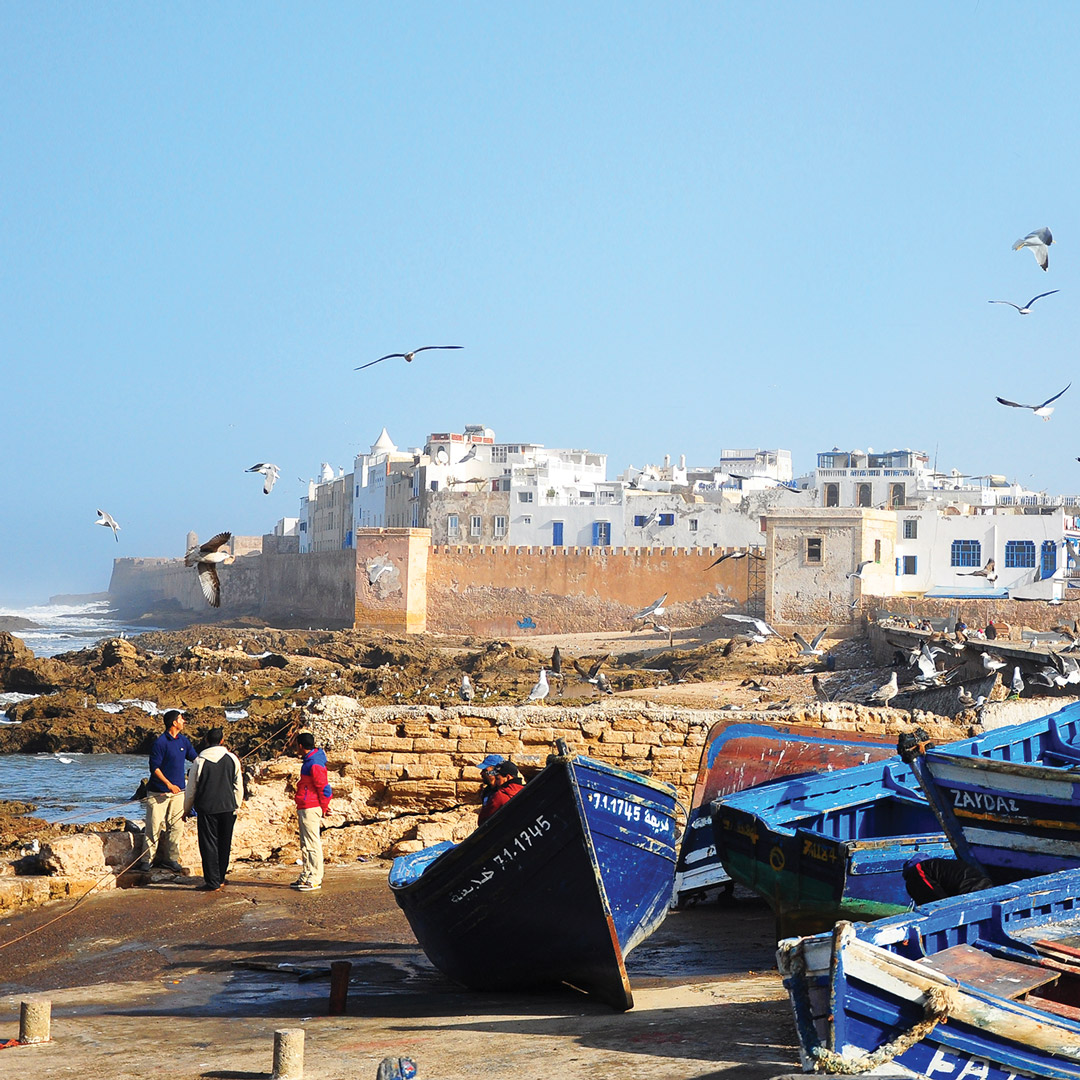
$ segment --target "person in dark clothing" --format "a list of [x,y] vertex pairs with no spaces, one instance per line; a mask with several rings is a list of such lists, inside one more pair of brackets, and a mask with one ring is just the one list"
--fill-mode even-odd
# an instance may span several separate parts
[[517,766],[509,761],[504,761],[494,767],[495,792],[482,804],[478,816],[478,824],[482,824],[524,788]]
[[204,883],[199,889],[203,891],[216,891],[225,884],[230,857],[233,831],[237,812],[243,801],[242,769],[239,759],[223,746],[223,728],[215,727],[207,733],[205,749],[197,756],[185,794],[184,805],[185,816],[195,809],[197,817],[197,828]]
[[183,732],[186,720],[181,710],[170,709],[163,714],[164,732],[155,740],[149,755],[150,778],[146,786],[145,805],[145,851],[136,869],[146,872],[156,865],[180,874],[184,869],[179,861],[179,846],[183,831],[185,775],[186,762],[196,760],[196,751]]
[[979,871],[962,860],[930,857],[919,852],[907,860],[902,871],[908,893],[917,905],[993,887],[993,883]]

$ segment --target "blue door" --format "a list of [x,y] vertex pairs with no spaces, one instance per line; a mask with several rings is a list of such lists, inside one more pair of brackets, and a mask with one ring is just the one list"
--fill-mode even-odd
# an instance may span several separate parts
[[561,521],[554,521],[552,524],[552,546],[563,546],[564,540],[564,533],[563,535],[564,523]]

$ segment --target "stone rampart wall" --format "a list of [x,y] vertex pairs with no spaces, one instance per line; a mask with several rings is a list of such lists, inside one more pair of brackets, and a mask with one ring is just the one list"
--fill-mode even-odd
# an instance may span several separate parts
[[900,614],[909,614],[916,618],[951,617],[955,615],[971,629],[985,627],[990,620],[1007,625],[1011,634],[1019,641],[1023,627],[1045,632],[1060,624],[1072,625],[1074,619],[1080,618],[1080,600],[1071,600],[1055,606],[1045,601],[1025,601],[1001,599],[938,599],[864,596],[860,607],[863,613],[871,616],[878,611]]
[[475,547],[467,546],[434,546],[427,564],[427,627],[434,632],[504,636],[534,627],[542,633],[591,632],[627,628],[627,616],[668,593],[667,610],[661,621],[672,626],[699,625],[746,601],[748,589],[747,559],[732,559],[708,570],[712,562],[728,548]]

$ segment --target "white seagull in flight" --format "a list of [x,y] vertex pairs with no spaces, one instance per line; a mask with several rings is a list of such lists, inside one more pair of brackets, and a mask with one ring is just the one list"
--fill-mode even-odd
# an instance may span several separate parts
[[98,519],[96,524],[111,528],[114,534],[114,538],[118,543],[118,532],[120,527],[112,516],[107,512],[99,509],[97,511]]
[[669,594],[665,593],[657,600],[648,606],[633,614],[629,617],[634,621],[647,619],[651,616],[659,616],[663,614],[665,610],[664,604]]
[[261,473],[264,477],[264,482],[263,493],[269,495],[280,474],[280,470],[276,465],[269,463],[258,463],[244,471],[250,473]]
[[411,363],[417,354],[424,351],[435,350],[461,349],[464,346],[451,345],[446,346],[428,346],[417,348],[410,352],[403,353],[387,354],[375,360],[355,368],[354,370],[361,370],[390,358],[403,358],[406,362]]
[[999,300],[990,300],[989,303],[996,304],[1003,304],[1014,307],[1021,315],[1025,315],[1029,314],[1034,304],[1037,300],[1047,296],[1052,295],[1060,291],[1056,289],[1038,295],[1029,300],[1025,305],[1021,306],[1009,301]]
[[220,584],[216,568],[217,564],[234,562],[234,558],[226,548],[232,536],[231,532],[223,532],[216,535],[202,545],[193,545],[185,554],[185,566],[196,566],[201,588],[206,599],[211,606],[217,608],[221,604]]
[[1048,248],[1054,241],[1050,229],[1045,227],[1036,230],[1014,243],[1013,250],[1019,250],[1024,247],[1031,249],[1039,265],[1044,271],[1048,270]]
[[995,399],[1003,405],[1011,407],[1026,409],[1031,409],[1035,415],[1041,417],[1044,421],[1048,421],[1054,409],[1051,404],[1063,395],[1071,386],[1071,382],[1064,389],[1055,395],[1038,405],[1031,405],[1018,403],[999,397]]

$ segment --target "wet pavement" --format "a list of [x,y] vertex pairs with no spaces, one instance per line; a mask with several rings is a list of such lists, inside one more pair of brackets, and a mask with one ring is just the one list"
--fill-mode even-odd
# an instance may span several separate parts
[[[69,914],[70,904],[48,905],[0,922],[0,1042],[18,1035],[20,1000],[38,993],[52,1000],[52,1043],[0,1051],[0,1075],[121,1080],[154,1076],[251,1079],[271,1076],[274,1030],[304,1028],[306,1079],[372,1077],[383,1056],[411,1055],[419,1065],[420,1080],[512,1075],[518,1080],[550,1077],[761,1080],[798,1068],[794,1031],[785,994],[773,967],[773,918],[762,902],[748,897],[672,913],[661,928],[627,958],[636,1008],[621,1015],[570,990],[518,995],[487,995],[463,990],[431,968],[386,886],[386,865],[328,869],[322,892],[303,894],[287,888],[296,868],[238,867],[219,893],[196,892],[197,877],[93,895]],[[346,1015],[328,1017],[329,964],[348,959],[352,967]],[[492,963],[514,964],[513,954],[492,957]]]

